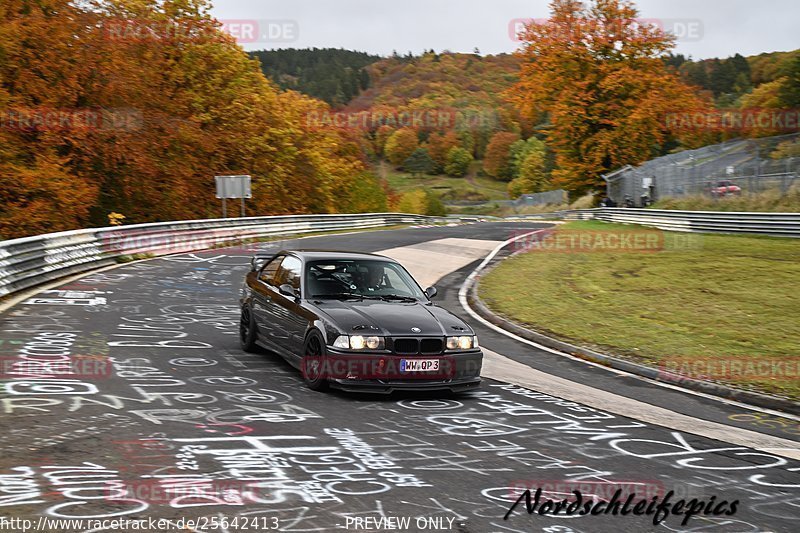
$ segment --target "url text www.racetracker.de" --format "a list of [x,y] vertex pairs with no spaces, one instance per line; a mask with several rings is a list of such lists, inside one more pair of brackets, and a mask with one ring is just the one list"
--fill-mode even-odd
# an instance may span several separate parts
[[37,519],[0,517],[0,531],[26,532],[31,531],[139,531],[148,533],[182,531],[280,531],[280,523],[277,517],[260,516],[252,517],[215,515],[206,517],[169,519],[148,517],[136,519],[122,518],[88,519],[89,518],[73,519],[42,517]]

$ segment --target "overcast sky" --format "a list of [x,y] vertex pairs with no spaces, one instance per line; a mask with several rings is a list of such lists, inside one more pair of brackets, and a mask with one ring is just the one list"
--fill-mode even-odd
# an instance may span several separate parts
[[[282,48],[330,47],[352,49],[385,55],[394,51],[419,53],[425,49],[471,52],[476,46],[484,54],[514,51],[518,44],[512,37],[514,19],[547,18],[549,0],[215,0],[214,15],[223,22],[230,22],[231,31],[247,50]],[[676,51],[696,58],[727,57],[737,52],[747,55],[800,48],[800,0],[637,0],[641,18],[656,20],[679,35]],[[259,21],[257,36],[248,35],[249,21]]]

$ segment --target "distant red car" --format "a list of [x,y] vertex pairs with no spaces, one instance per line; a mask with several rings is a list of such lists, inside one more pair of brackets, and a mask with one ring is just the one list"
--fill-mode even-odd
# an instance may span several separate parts
[[737,196],[741,194],[741,188],[733,183],[729,180],[720,180],[709,185],[708,189],[712,197],[722,197],[732,195]]

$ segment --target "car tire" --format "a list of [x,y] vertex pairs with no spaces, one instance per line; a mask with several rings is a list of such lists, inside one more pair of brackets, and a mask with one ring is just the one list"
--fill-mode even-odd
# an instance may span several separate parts
[[311,331],[307,336],[304,343],[303,360],[301,367],[304,382],[309,389],[316,391],[324,391],[328,389],[328,381],[324,369],[325,355],[325,342],[320,333],[316,331]]
[[254,316],[249,306],[243,306],[241,312],[239,330],[240,345],[242,350],[249,353],[254,353],[258,351],[258,347],[256,343],[257,333],[257,328]]

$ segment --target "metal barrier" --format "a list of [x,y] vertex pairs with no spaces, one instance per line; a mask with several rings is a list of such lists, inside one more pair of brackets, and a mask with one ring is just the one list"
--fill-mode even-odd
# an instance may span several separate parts
[[181,221],[79,230],[48,234],[0,242],[0,298],[13,293],[53,280],[115,263],[119,257],[137,254],[162,255],[203,250],[220,245],[232,245],[246,240],[283,235],[294,235],[313,232],[371,228],[402,224],[430,223],[439,220],[430,217],[399,213],[345,215],[300,215]]
[[[371,228],[402,224],[424,224],[460,221],[467,222],[496,217],[456,217],[447,219],[400,213],[333,215],[304,215],[182,221],[80,230],[49,234],[0,242],[0,298],[40,284],[74,274],[113,264],[122,256],[145,254],[155,256],[202,250],[271,236],[294,235],[313,232]],[[555,217],[570,220],[593,220],[643,225],[670,231],[748,233],[800,238],[800,213],[750,213],[609,208],[565,211],[549,214],[511,218],[540,219]]]
[[600,208],[596,209],[564,211],[555,214],[567,220],[593,220],[649,226],[671,231],[698,232],[741,233],[759,234],[786,237],[800,237],[800,213],[739,212],[689,211],[619,208]]

